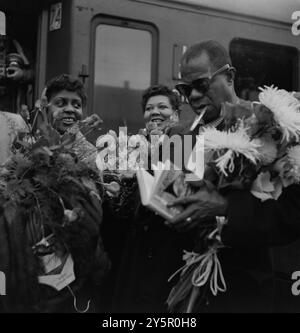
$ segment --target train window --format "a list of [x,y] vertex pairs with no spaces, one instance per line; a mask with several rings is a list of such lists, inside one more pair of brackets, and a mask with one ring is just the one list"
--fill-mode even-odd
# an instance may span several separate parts
[[6,17],[4,12],[0,11],[0,35],[5,35],[6,33]]
[[230,46],[230,55],[232,60],[233,66],[237,69],[237,73],[235,82],[235,86],[238,96],[247,100],[257,100],[259,91],[258,88],[266,85],[270,86],[272,84],[280,88],[290,91],[297,90],[298,72],[298,50],[293,47],[274,44],[237,38],[231,41]]
[[120,26],[106,23],[97,24],[95,31],[94,60],[93,112],[98,113],[104,122],[103,129],[113,129],[117,130],[121,126],[127,126],[128,132],[133,133],[143,126],[143,116],[141,108],[141,99],[142,91],[153,83],[152,66],[153,61],[152,57],[153,53],[153,32],[142,25],[128,24]]

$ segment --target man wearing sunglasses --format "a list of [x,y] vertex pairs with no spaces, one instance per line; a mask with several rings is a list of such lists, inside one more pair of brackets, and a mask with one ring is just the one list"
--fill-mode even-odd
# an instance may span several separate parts
[[198,114],[206,110],[203,117],[204,123],[208,123],[218,118],[220,114],[221,107],[221,103],[225,102],[236,103],[239,101],[234,89],[234,80],[235,70],[231,65],[231,60],[226,50],[220,44],[218,48],[212,40],[207,42],[193,45],[184,55],[181,62],[181,74],[183,82],[176,85],[176,89],[188,100],[195,113]]
[[[269,200],[262,202],[246,190],[227,190],[226,194],[222,195],[212,188],[202,188],[196,193],[181,199],[175,200],[171,206],[181,205],[185,209],[168,224],[180,231],[195,230],[202,225],[217,216],[226,216],[227,222],[221,232],[221,240],[226,247],[220,250],[219,257],[227,287],[227,291],[214,296],[209,293],[196,304],[195,311],[206,312],[267,312],[272,311],[273,301],[273,286],[274,282],[271,262],[269,254],[269,247],[279,245],[285,245],[296,239],[300,232],[300,210],[298,202],[300,195],[300,186],[294,185],[286,189],[278,200]],[[176,86],[177,90],[186,97],[194,111],[202,121],[194,128],[182,124],[180,129],[175,129],[169,134],[197,134],[200,127],[207,124],[222,129],[221,107],[223,102],[238,103],[247,103],[237,97],[234,88],[234,77],[235,71],[231,65],[231,60],[225,48],[213,40],[192,45],[185,53],[181,62],[181,74],[183,82]]]

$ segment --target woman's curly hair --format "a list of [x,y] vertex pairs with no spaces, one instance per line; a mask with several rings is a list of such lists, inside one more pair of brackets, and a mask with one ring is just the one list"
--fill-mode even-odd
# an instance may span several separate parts
[[47,82],[45,95],[46,95],[48,101],[50,100],[52,96],[63,90],[64,90],[77,93],[80,98],[81,98],[83,106],[85,106],[87,98],[83,84],[80,79],[77,78],[67,74],[63,74],[52,78],[48,83]]
[[162,85],[153,85],[155,86],[151,86],[144,91],[142,97],[142,108],[143,112],[145,112],[145,108],[148,101],[151,97],[160,95],[168,97],[169,101],[171,105],[174,110],[179,112],[181,103],[179,95],[166,86]]

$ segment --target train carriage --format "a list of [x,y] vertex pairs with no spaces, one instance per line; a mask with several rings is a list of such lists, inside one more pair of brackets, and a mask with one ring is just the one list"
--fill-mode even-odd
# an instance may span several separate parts
[[[160,83],[172,86],[180,80],[179,59],[188,46],[200,40],[215,39],[229,49],[233,64],[237,68],[236,87],[239,96],[245,99],[256,100],[258,95],[258,87],[272,84],[291,91],[298,91],[300,86],[299,63],[300,35],[292,34],[292,13],[300,8],[296,1],[276,1],[272,8],[269,1],[241,1],[237,7],[236,1],[178,0],[29,0],[20,2],[16,0],[2,0],[0,4],[1,17],[0,22],[0,68],[4,66],[5,40],[10,38],[18,40],[29,60],[29,64],[34,70],[34,81],[31,92],[32,102],[40,96],[46,81],[50,78],[64,72],[73,74],[82,78],[88,92],[88,103],[85,111],[87,115],[96,112],[104,121],[104,130],[126,125],[132,134],[144,125],[140,104],[141,92],[151,84]],[[284,248],[272,249],[277,280],[274,301],[274,311],[300,312],[300,299],[291,294],[291,276],[293,271],[300,270],[300,242]],[[194,116],[188,105],[183,105],[182,119]],[[0,103],[1,109],[1,86],[5,84],[0,75]]]

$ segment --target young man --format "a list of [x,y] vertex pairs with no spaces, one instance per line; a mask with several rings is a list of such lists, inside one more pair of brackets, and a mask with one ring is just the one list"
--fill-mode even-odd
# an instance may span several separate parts
[[[273,275],[271,262],[269,254],[269,247],[276,245],[288,244],[299,235],[300,205],[299,207],[300,185],[291,185],[285,189],[278,200],[269,200],[262,202],[246,190],[228,190],[225,197],[215,190],[200,189],[196,194],[182,199],[178,199],[173,203],[184,205],[185,209],[182,213],[175,217],[172,223],[179,230],[189,230],[201,225],[205,220],[219,216],[227,216],[228,223],[222,228],[221,239],[226,247],[219,252],[219,257],[222,267],[227,287],[227,291],[216,296],[210,295],[197,304],[196,311],[223,312],[267,312],[271,310],[273,294]],[[206,108],[203,118],[205,124],[210,123],[214,127],[222,126],[221,109],[221,104],[225,102],[236,103],[246,103],[237,97],[234,87],[235,70],[231,65],[231,60],[225,48],[215,41],[207,41],[190,46],[184,55],[181,62],[181,73],[184,85],[178,87],[188,100],[195,113],[199,114]],[[181,128],[178,132],[189,133],[190,124]],[[193,133],[197,134],[198,127]],[[205,306],[206,300],[209,306]]]

